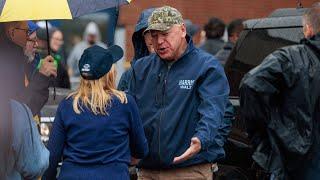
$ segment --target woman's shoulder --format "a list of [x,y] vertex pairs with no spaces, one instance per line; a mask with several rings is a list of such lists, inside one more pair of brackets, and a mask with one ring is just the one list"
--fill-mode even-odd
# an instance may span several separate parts
[[66,103],[73,103],[74,98],[72,97],[74,96],[68,96],[64,98],[61,102]]
[[131,94],[125,93],[125,99],[127,99],[123,102],[121,102],[120,98],[119,98],[115,96],[113,96],[113,104],[115,105],[128,106],[132,106],[133,103],[135,103],[135,101],[133,97],[134,96],[129,95]]
[[72,96],[70,97],[66,97],[61,100],[59,104],[59,107],[57,108],[61,109],[65,109],[69,106],[73,107],[72,106],[73,102],[73,97]]
[[132,95],[126,93],[127,101],[127,106],[130,112],[131,111],[136,111],[134,110],[138,108],[138,107],[134,98]]

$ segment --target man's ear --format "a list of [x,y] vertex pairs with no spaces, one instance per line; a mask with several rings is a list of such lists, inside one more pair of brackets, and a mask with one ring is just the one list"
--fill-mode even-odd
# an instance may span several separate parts
[[181,25],[182,37],[185,38],[187,33],[186,31],[186,27],[184,23]]
[[14,39],[15,34],[14,33],[14,28],[9,28],[11,29],[8,29],[10,36],[11,39]]
[[15,22],[8,22],[10,23],[5,23],[4,28],[5,34],[7,35],[8,39],[11,39],[9,40],[14,41],[14,25],[17,23]]
[[303,30],[305,38],[309,38],[315,35],[313,28],[312,29],[311,25],[307,24],[305,24],[304,31]]
[[314,29],[310,26],[312,25],[307,25],[310,27],[308,27],[310,35],[310,36],[314,36],[315,34]]
[[13,28],[10,27],[4,30],[7,32],[5,32],[7,35],[8,39],[11,39],[9,40],[14,41],[14,32]]

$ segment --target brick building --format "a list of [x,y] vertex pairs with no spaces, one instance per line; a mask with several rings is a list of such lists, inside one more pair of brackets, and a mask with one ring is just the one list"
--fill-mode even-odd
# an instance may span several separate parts
[[[120,13],[119,24],[124,26],[126,30],[126,60],[130,60],[133,56],[133,47],[131,41],[131,37],[134,30],[135,25],[142,10],[148,8],[153,7],[157,7],[165,5],[169,5],[175,7],[182,13],[184,18],[189,19],[194,23],[201,25],[203,25],[207,22],[210,17],[215,16],[223,19],[227,23],[233,19],[238,18],[243,18],[247,19],[252,18],[257,18],[264,17],[271,13],[274,9],[282,8],[297,7],[297,0],[229,0],[132,0],[132,3],[130,5],[122,7]],[[310,5],[316,2],[316,0],[301,0],[303,7],[310,7]]]

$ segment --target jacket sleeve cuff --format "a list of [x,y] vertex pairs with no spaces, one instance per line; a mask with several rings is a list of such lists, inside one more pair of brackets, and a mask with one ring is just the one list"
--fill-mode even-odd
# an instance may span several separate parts
[[199,133],[196,134],[192,137],[196,137],[200,140],[201,144],[201,150],[207,150],[209,145],[209,144],[205,137],[203,136]]
[[49,79],[50,78],[44,75],[38,71],[35,73],[35,74],[34,78],[42,81],[48,81]]

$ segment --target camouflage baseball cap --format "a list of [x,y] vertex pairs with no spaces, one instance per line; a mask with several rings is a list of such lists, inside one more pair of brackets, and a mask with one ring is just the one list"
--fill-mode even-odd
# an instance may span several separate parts
[[181,13],[176,9],[169,6],[164,6],[154,10],[151,16],[149,17],[148,22],[148,26],[145,32],[151,30],[166,31],[170,29],[173,25],[178,24],[183,24],[184,21],[183,20]]

